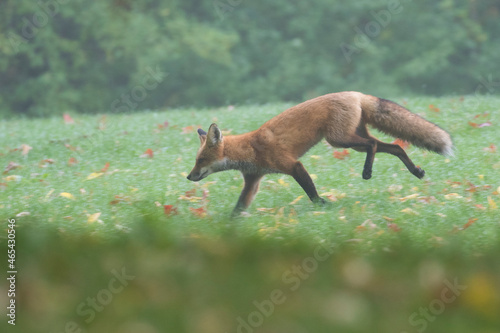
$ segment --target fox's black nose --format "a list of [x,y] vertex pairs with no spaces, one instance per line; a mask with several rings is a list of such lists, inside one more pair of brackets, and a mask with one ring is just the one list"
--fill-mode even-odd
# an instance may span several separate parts
[[187,177],[188,180],[191,180],[191,175],[190,173]]

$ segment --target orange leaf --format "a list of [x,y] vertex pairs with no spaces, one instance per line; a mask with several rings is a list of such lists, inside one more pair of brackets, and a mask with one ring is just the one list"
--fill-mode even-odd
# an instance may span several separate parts
[[64,112],[63,117],[65,124],[73,124],[75,123],[73,119],[69,114],[65,113]]
[[203,218],[207,216],[207,212],[205,208],[206,207],[194,208],[190,207],[191,212],[198,217]]
[[185,196],[189,198],[194,196],[196,193],[196,189],[193,189],[185,192]]
[[394,144],[399,145],[402,149],[406,150],[409,146],[409,143],[406,141],[398,138],[391,143]]
[[144,158],[153,158],[153,154],[154,156],[152,149],[149,148],[139,157]]
[[435,112],[439,112],[441,110],[432,104],[430,104],[429,107],[430,110]]
[[481,124],[479,124],[472,122],[469,121],[468,124],[474,128],[478,128],[487,127],[492,125],[491,121],[490,123],[489,121]]
[[108,161],[103,168],[102,168],[100,172],[105,173],[109,168],[110,164]]
[[466,224],[462,227],[462,230],[465,230],[466,229],[478,220],[477,218],[470,218]]
[[333,153],[333,157],[337,159],[343,160],[346,157],[350,155],[349,151],[346,149],[342,150],[344,151],[339,151],[335,150]]
[[39,162],[39,167],[43,168],[47,167],[47,164],[52,164],[56,162],[52,159],[45,159]]
[[184,127],[183,126],[181,134],[187,134],[193,132],[195,127],[192,125]]
[[389,229],[390,229],[395,232],[397,232],[401,231],[401,229],[397,224],[393,223],[388,223],[387,225]]
[[178,212],[177,208],[172,205],[164,205],[164,211],[165,215],[170,216],[170,215],[174,215],[178,214]]
[[492,143],[489,147],[483,148],[483,150],[491,153],[496,153],[497,149],[497,147],[493,144]]
[[73,157],[71,157],[68,162],[69,167],[70,166],[74,166],[73,165],[78,163],[77,159]]

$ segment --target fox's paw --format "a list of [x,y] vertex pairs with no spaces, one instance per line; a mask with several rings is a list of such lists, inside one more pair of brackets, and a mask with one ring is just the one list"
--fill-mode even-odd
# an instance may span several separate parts
[[416,167],[414,171],[413,172],[413,173],[416,177],[420,179],[424,177],[425,173],[425,171],[419,167]]
[[372,176],[372,170],[363,170],[363,171],[362,175],[363,179],[367,180],[371,178]]
[[323,206],[327,205],[329,203],[326,200],[320,197],[317,198],[312,201],[316,204]]

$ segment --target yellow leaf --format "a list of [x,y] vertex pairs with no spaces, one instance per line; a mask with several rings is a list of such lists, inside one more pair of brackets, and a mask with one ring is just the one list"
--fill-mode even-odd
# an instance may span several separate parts
[[98,173],[94,172],[96,173],[91,173],[87,178],[87,180],[91,180],[99,177],[103,175],[103,173]]
[[419,215],[419,213],[414,210],[410,208],[406,208],[402,210],[401,211],[401,212],[411,215]]
[[315,155],[311,155],[311,158],[314,159],[318,160],[321,159],[321,156]]
[[88,218],[87,222],[90,223],[94,223],[94,222],[98,221],[99,218],[101,214],[101,212],[97,212],[99,213],[90,214],[86,215],[88,216]]
[[8,176],[4,178],[3,179],[8,182],[11,181],[20,181],[22,178],[22,176],[16,175],[12,175]]
[[483,180],[484,179],[484,175],[481,174],[477,176],[480,178],[478,179]]
[[442,213],[436,213],[436,215],[441,216],[439,217],[445,218],[448,216]]
[[448,200],[459,199],[463,198],[463,196],[462,196],[457,193],[450,193],[445,195],[444,194],[444,198]]
[[290,203],[290,205],[294,205],[298,203],[298,202],[305,196],[301,195],[299,196]]
[[179,174],[183,177],[187,177],[188,175],[188,173],[186,172],[182,172]]
[[497,209],[498,207],[494,200],[489,196],[487,198],[489,206],[490,206],[490,209]]
[[398,199],[402,202],[404,202],[408,200],[417,198],[419,195],[419,193],[415,193]]
[[315,174],[310,174],[311,179],[313,180],[317,180],[318,176]]
[[282,179],[278,179],[278,183],[283,186],[288,187],[289,185],[289,183],[288,183]]
[[313,215],[316,216],[322,215],[326,213],[327,212],[319,211],[313,211]]
[[62,192],[61,194],[60,192],[60,196],[73,200],[76,198],[70,193],[66,192]]
[[46,195],[44,199],[46,201],[47,201],[54,191],[54,189],[51,189]]

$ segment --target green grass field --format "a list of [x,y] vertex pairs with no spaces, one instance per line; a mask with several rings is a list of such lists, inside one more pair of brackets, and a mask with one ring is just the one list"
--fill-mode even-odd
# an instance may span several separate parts
[[[332,204],[315,207],[290,176],[266,175],[256,199],[242,218],[229,219],[242,187],[242,176],[236,171],[217,173],[196,184],[186,180],[199,145],[196,129],[216,122],[225,134],[238,134],[252,130],[291,105],[239,106],[207,110],[188,109],[120,115],[93,116],[71,115],[73,122],[61,118],[8,120],[0,124],[0,166],[6,169],[0,180],[0,217],[6,226],[8,219],[16,219],[19,303],[17,328],[27,331],[74,332],[86,330],[90,332],[320,332],[324,331],[367,332],[499,332],[500,291],[498,258],[500,239],[500,162],[498,121],[500,97],[464,97],[394,99],[450,132],[456,148],[454,157],[446,158],[411,146],[406,150],[413,161],[427,172],[422,181],[411,175],[396,157],[377,153],[371,180],[360,178],[365,155],[351,150],[341,159],[334,157],[334,149],[322,141],[300,160],[315,180],[318,191]],[[134,276],[112,300],[101,298],[101,307],[94,308],[94,317],[88,305],[78,307],[89,297],[95,297],[124,266]],[[468,288],[449,302],[443,300],[443,293],[456,278]],[[374,136],[389,143],[395,139],[373,131]],[[7,285],[2,285],[0,300],[7,294]],[[430,308],[431,316],[420,313],[421,308]],[[0,240],[6,245],[6,233]],[[318,249],[319,244],[332,250]]]

